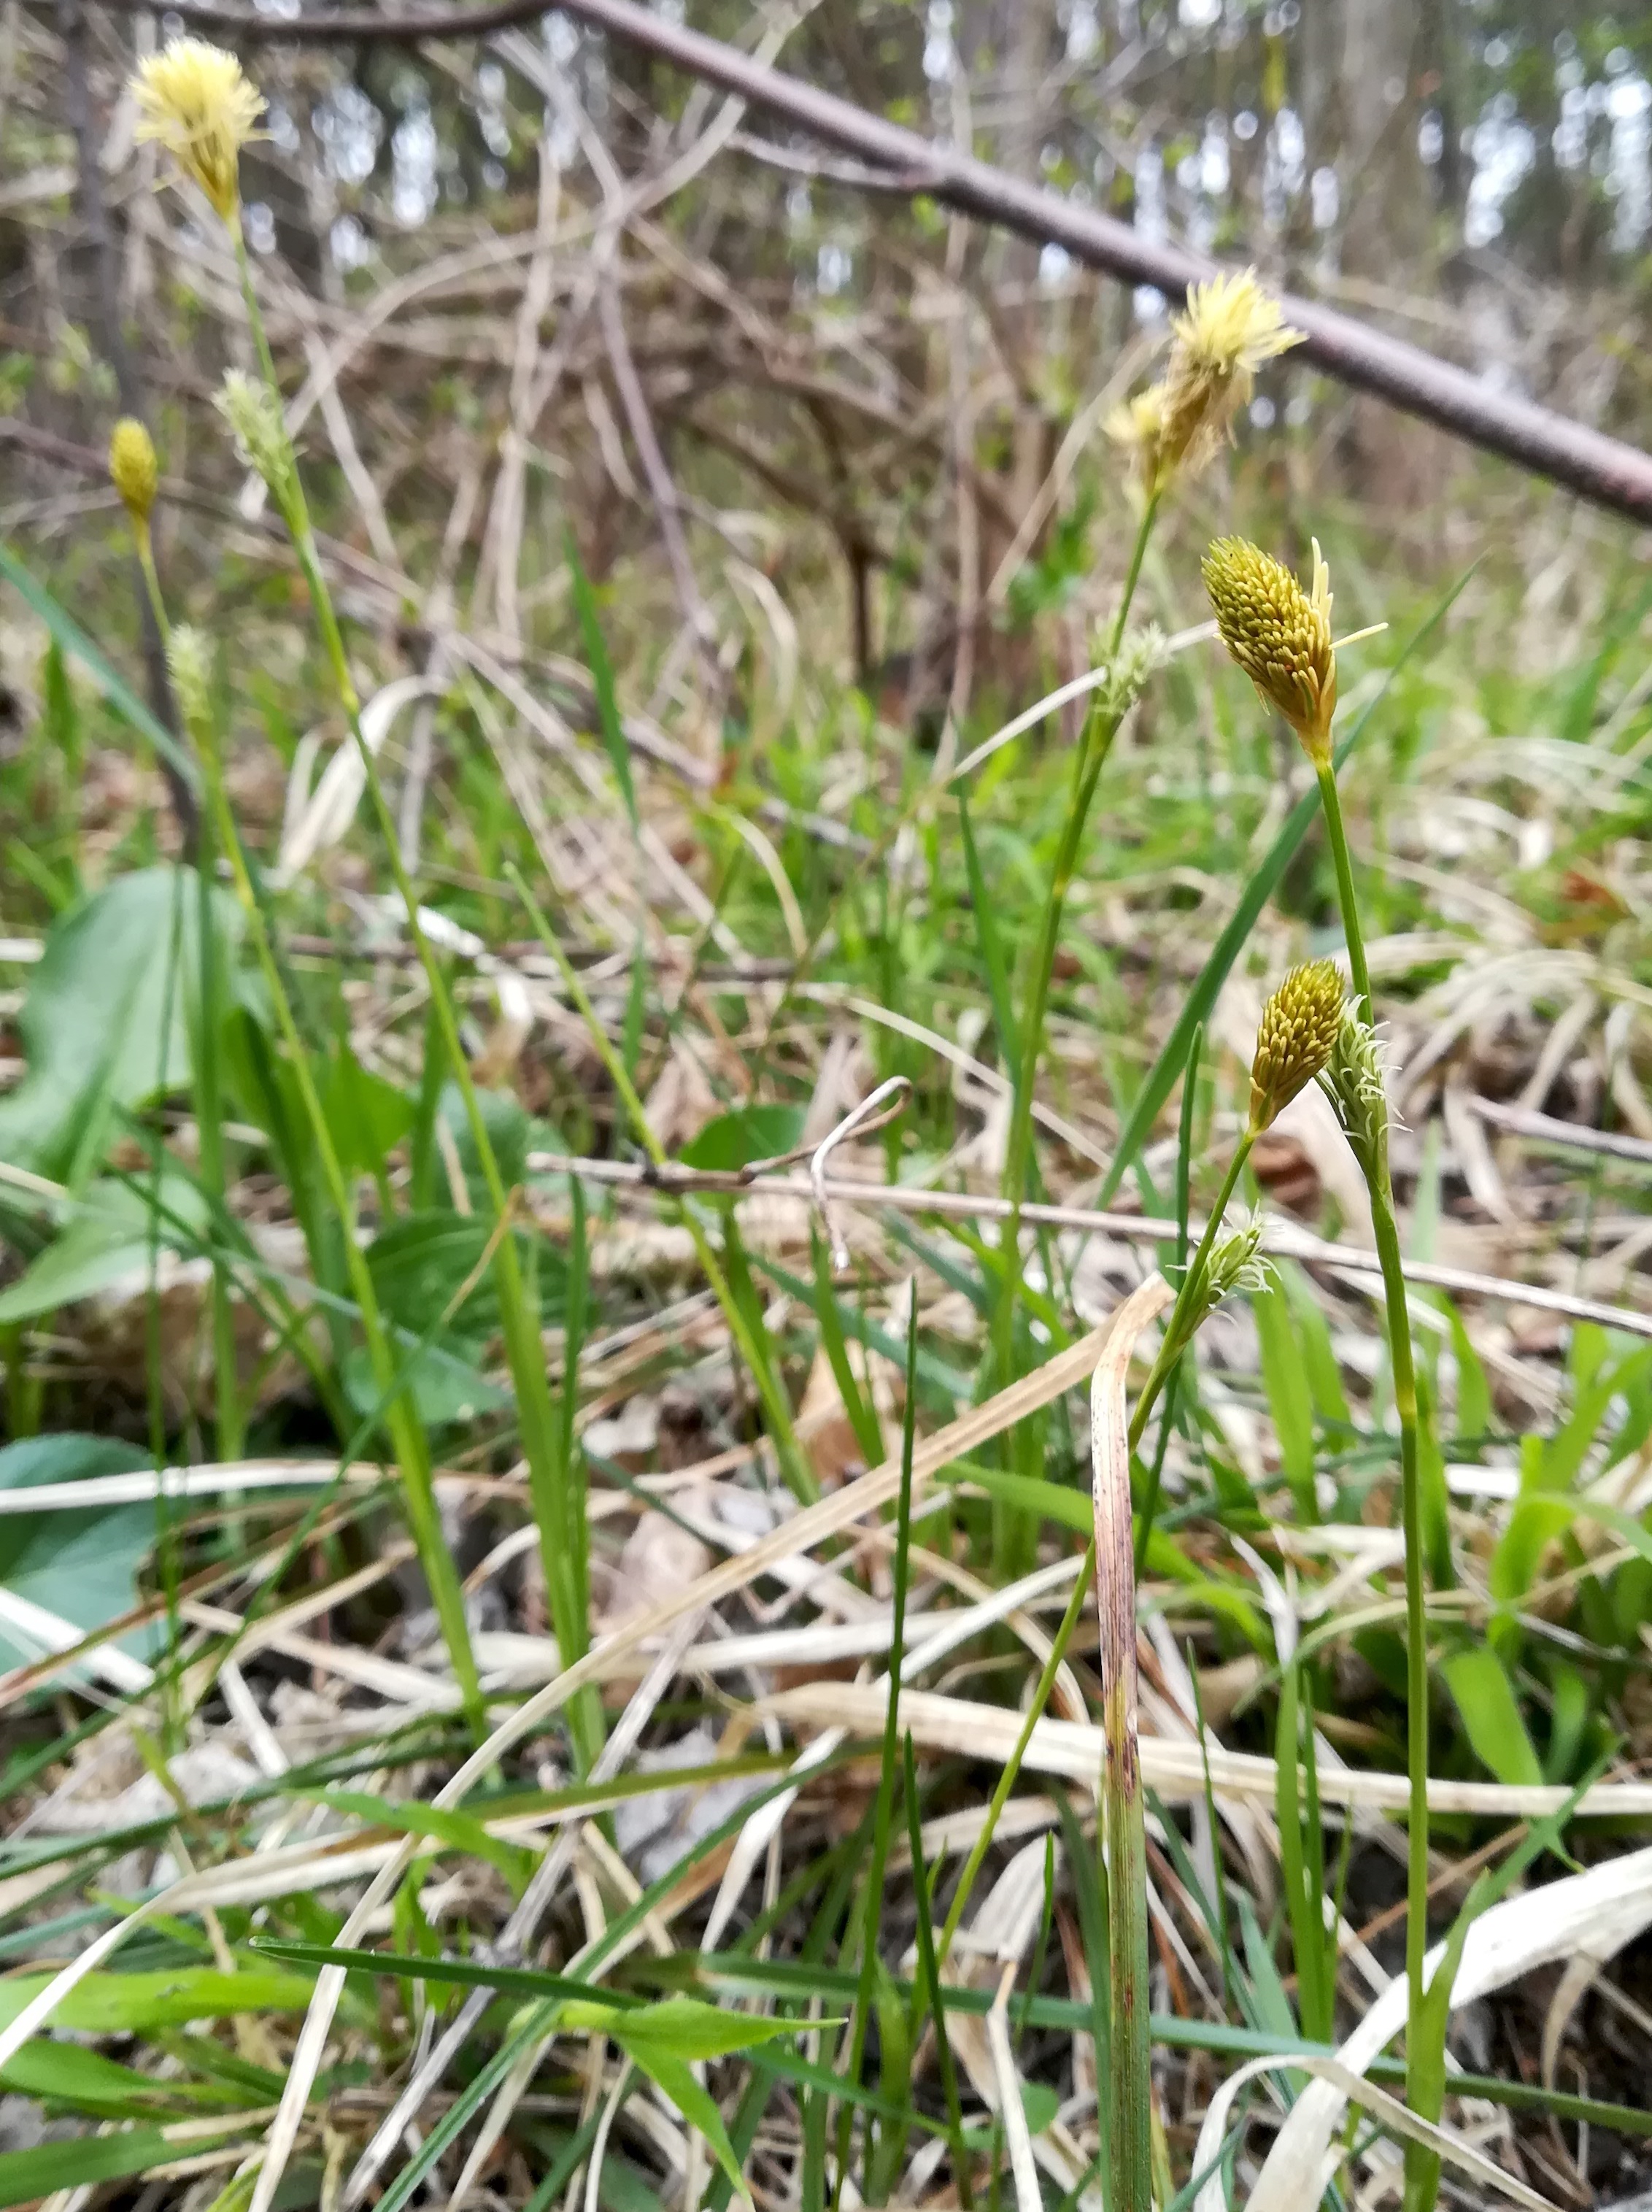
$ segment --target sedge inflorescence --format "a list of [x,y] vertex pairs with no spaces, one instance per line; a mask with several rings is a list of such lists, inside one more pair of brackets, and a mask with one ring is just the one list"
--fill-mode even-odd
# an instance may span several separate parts
[[154,444],[143,423],[133,417],[122,417],[113,427],[108,453],[108,469],[111,480],[134,526],[146,526],[156,497],[158,484],[158,463]]
[[264,381],[238,369],[228,370],[214,404],[233,434],[240,459],[260,476],[285,513],[291,489],[292,452],[279,399]]
[[162,145],[183,171],[199,185],[221,218],[232,224],[239,210],[239,159],[241,148],[252,137],[265,103],[234,56],[197,38],[177,38],[141,64],[131,83],[140,111],[137,137]]
[[1345,1011],[1333,1049],[1318,1079],[1336,1112],[1363,1170],[1372,1173],[1385,1155],[1390,1115],[1379,1041],[1365,1023],[1351,1010]]
[[1292,969],[1264,1006],[1252,1064],[1249,1122],[1252,1131],[1258,1133],[1268,1128],[1285,1106],[1330,1064],[1344,1025],[1345,987],[1334,961],[1322,958]]
[[174,694],[187,727],[197,731],[210,720],[211,647],[203,631],[186,623],[174,626],[167,641],[167,652],[169,673]]
[[1337,672],[1331,625],[1332,597],[1327,568],[1315,539],[1312,584],[1306,591],[1288,568],[1246,539],[1231,538],[1215,540],[1204,559],[1203,575],[1224,645],[1264,700],[1282,713],[1315,762],[1327,758],[1337,696]]
[[1178,471],[1197,471],[1215,456],[1230,434],[1236,414],[1254,393],[1256,374],[1267,361],[1300,342],[1303,334],[1285,323],[1278,302],[1260,282],[1252,267],[1191,286],[1184,310],[1172,319],[1173,347],[1164,378],[1115,410],[1108,424],[1110,435],[1135,454],[1146,490],[1157,494]]

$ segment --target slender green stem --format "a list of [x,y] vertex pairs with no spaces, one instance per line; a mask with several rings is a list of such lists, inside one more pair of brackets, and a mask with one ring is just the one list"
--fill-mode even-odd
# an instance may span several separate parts
[[[1036,940],[1024,1006],[1017,1012],[1020,1051],[1014,1086],[1002,1189],[1010,1206],[999,1238],[1004,1273],[994,1311],[993,1335],[994,1372],[1000,1388],[1012,1379],[1014,1320],[1022,1287],[1020,1250],[1021,1215],[1032,1163],[1033,1105],[1052,977],[1069,891],[1093,799],[1121,716],[1097,694],[1085,720],[1070,781],[1068,802]],[[1108,660],[1117,658],[1159,503],[1157,493],[1145,504],[1108,647]]]
[[[914,1282],[908,1316],[900,1489],[897,1504],[887,1704],[879,1780],[865,1883],[859,1982],[845,2080],[853,2086],[859,2081],[877,1992],[880,1960],[878,1947],[899,1755],[899,1711],[909,1573],[913,1460],[917,1396],[918,1303]],[[882,2198],[872,2180],[879,2167],[875,2127],[868,2118],[862,2182],[863,2201],[875,2204]],[[840,2112],[837,2146],[839,2197],[847,2166],[853,2113],[846,2100]],[[885,2147],[886,2154],[897,2157],[907,2134],[904,2125]]]
[[916,1942],[917,1970],[914,1973],[908,2043],[914,2048],[926,2010],[933,2018],[936,2033],[936,2053],[947,2110],[949,2138],[956,2185],[963,2212],[974,2212],[969,2155],[963,2137],[963,2119],[956,2069],[948,2032],[934,1939],[928,1873],[923,1852],[921,1817],[912,1736],[908,1731],[903,1744],[907,1814],[917,1916]]
[[[224,1009],[223,979],[215,896],[216,854],[210,817],[203,817],[197,836],[199,991],[195,1024],[195,1107],[202,1185],[216,1208],[227,1208],[228,1182],[226,1164],[219,1061]],[[212,1323],[214,1345],[216,1447],[220,1462],[231,1462],[242,1456],[245,1438],[229,1257],[216,1233],[212,1237]]]
[[[843,894],[879,870],[902,836],[951,781],[944,777],[940,782],[925,780],[905,806],[878,836],[869,850],[857,863]],[[823,916],[780,989],[757,1050],[756,1066],[762,1068],[769,1044],[790,1012],[795,994],[811,972],[821,946],[834,925],[835,906]],[[1110,641],[1110,655],[1116,655],[1139,582],[1149,535],[1159,506],[1160,494],[1155,490],[1141,523]]]
[[[677,1203],[677,1218],[689,1231],[700,1267],[723,1312],[736,1344],[755,1381],[784,1474],[793,1489],[806,1498],[815,1493],[794,1431],[789,1407],[765,1347],[757,1342],[700,1222],[689,1206]],[[552,928],[518,870],[508,863],[505,872],[516,889],[542,944],[556,963],[636,1135],[654,1167],[665,1165],[666,1154],[649,1123],[642,1101]]]
[[[561,1450],[562,1431],[553,1404],[538,1313],[513,1235],[500,1240],[493,1264],[501,1325],[558,1649],[564,1666],[574,1664],[589,1647],[588,1611],[583,1598],[589,1539],[581,1463]],[[311,596],[319,632],[363,770],[365,787],[428,991],[449,1068],[459,1090],[495,1221],[506,1213],[508,1198],[465,1051],[446,979],[422,926],[419,902],[404,860],[395,823],[360,721],[360,706],[332,598],[323,571],[295,457],[284,483],[283,513]],[[238,220],[231,227],[245,305],[264,380],[278,403],[281,392],[257,300],[244,236]],[[586,1691],[569,1707],[570,1730],[581,1770],[590,1767],[604,1740],[601,1706],[594,1691]]]
[[[1371,1200],[1374,1238],[1382,1273],[1391,1370],[1400,1436],[1406,1630],[1408,1817],[1406,1966],[1411,2021],[1420,2024],[1424,2016],[1429,1872],[1429,1680],[1419,1413],[1411,1330],[1385,1129],[1370,1151],[1357,1147]],[[1353,985],[1361,1018],[1368,1028],[1375,1028],[1370,977],[1345,831],[1329,749],[1315,764],[1337,881]],[[1428,2212],[1438,2166],[1419,2146],[1407,2144],[1406,2157],[1406,2212]],[[1407,2103],[1423,2117],[1438,2118],[1438,2100],[1424,2092],[1418,2035],[1407,2041]]]
[[[223,1120],[218,1060],[222,1004],[218,939],[214,924],[213,891],[216,860],[210,814],[197,825],[198,1000],[194,1025],[194,1098],[202,1185],[221,1210],[226,1206],[228,1188],[222,1131]],[[213,1240],[211,1297],[216,1449],[221,1462],[240,1458],[246,1437],[240,1390],[230,1269],[228,1256]],[[170,644],[171,627],[156,567],[149,520],[133,516],[132,533],[141,572],[163,649]]]
[[[1059,1668],[1078,1623],[1095,1566],[1096,1548],[1093,1538],[1084,1553],[1074,1589],[1030,1699],[1016,1745],[998,1780],[985,1820],[960,1876],[938,1947],[938,1960],[944,1966],[975,1878],[988,1850],[1001,1813],[1017,1778],[1036,1723],[1046,1710]],[[1189,1313],[1194,1311],[1222,1218],[1254,1143],[1254,1133],[1248,1129],[1239,1144],[1164,1330],[1161,1349],[1133,1411],[1128,1433],[1131,1451],[1139,1447],[1157,1400],[1186,1347]],[[1139,1546],[1144,1555],[1151,1525],[1151,1518],[1145,1516]]]
[[1121,647],[1141,573],[1147,548],[1162,497],[1162,489],[1155,485],[1145,501],[1133,544],[1132,556],[1110,639],[1109,659],[1115,658]]
[[1324,757],[1315,762],[1325,823],[1332,852],[1352,983],[1360,1016],[1368,1028],[1375,1029],[1374,1006],[1350,854],[1332,757],[1327,749]]
[[[1199,1313],[1206,1295],[1211,1256],[1234,1192],[1254,1146],[1256,1132],[1248,1127],[1236,1146],[1193,1258],[1186,1270],[1162,1335],[1161,1346],[1131,1419],[1130,1441],[1133,1450],[1139,1445],[1145,1425],[1159,1394],[1186,1348],[1192,1325],[1190,1316]],[[1138,1565],[1144,1557],[1151,1521],[1145,1519],[1139,1540]]]
[[960,1875],[936,1950],[938,1972],[944,1967],[975,1881],[990,1848],[999,1817],[1017,1780],[1035,1727],[1047,1705],[1065,1655],[1079,1621],[1095,1566],[1096,1547],[1093,1536],[1086,1546],[1070,1599],[1036,1686],[1015,1746],[996,1783],[983,1825]]

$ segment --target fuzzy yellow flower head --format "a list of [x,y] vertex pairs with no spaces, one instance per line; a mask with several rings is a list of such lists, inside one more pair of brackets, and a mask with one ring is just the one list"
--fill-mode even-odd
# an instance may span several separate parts
[[1345,1012],[1345,988],[1335,962],[1325,958],[1292,969],[1265,1005],[1252,1066],[1249,1121],[1253,1133],[1265,1131],[1288,1103],[1326,1068],[1337,1048]]
[[1230,538],[1213,542],[1203,562],[1204,579],[1224,644],[1266,702],[1274,705],[1291,725],[1315,763],[1329,757],[1331,725],[1337,700],[1337,673],[1331,626],[1332,598],[1327,569],[1315,540],[1312,586],[1306,592],[1290,570],[1246,540]]
[[1258,370],[1270,359],[1301,342],[1303,334],[1286,324],[1278,304],[1250,268],[1191,286],[1184,311],[1172,319],[1173,349],[1163,387],[1161,441],[1166,466],[1201,467],[1214,455],[1229,433],[1238,409],[1251,398]]
[[157,494],[158,466],[155,447],[146,427],[136,418],[125,417],[117,422],[111,437],[108,456],[109,472],[112,482],[135,526],[146,526]]
[[198,183],[222,219],[231,223],[239,208],[239,151],[253,136],[265,102],[245,75],[236,57],[203,40],[187,37],[173,40],[160,52],[143,60],[131,83],[141,112],[137,137],[164,146],[183,171]]

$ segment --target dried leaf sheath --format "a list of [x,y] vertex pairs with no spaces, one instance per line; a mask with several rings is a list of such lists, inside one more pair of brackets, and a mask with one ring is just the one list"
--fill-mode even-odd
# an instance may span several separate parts
[[1171,1301],[1170,1287],[1156,1273],[1128,1298],[1118,1314],[1092,1383],[1093,1496],[1104,1745],[1100,1821],[1106,1846],[1112,2018],[1109,2149],[1115,2186],[1109,2200],[1119,2212],[1150,2212],[1151,2201],[1150,2107],[1151,2088],[1145,1820],[1138,1744],[1138,1686],[1130,1456],[1125,1380],[1138,1336]]

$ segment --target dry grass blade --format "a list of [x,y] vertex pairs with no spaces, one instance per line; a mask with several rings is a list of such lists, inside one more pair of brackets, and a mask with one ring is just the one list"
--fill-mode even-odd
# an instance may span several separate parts
[[[1454,2008],[1472,2002],[1540,1966],[1581,1954],[1603,1962],[1652,1923],[1652,1848],[1610,1861],[1490,1908],[1469,1929],[1451,1994]],[[1297,2100],[1273,2146],[1250,2198],[1250,2212],[1311,2212],[1325,2186],[1330,2147],[1351,2092],[1347,2083],[1327,2078],[1309,2087]],[[1396,1979],[1340,2047],[1339,2060],[1348,2076],[1357,2077],[1406,2023],[1408,1986]],[[1196,2165],[1212,2154],[1222,2132],[1207,2118]],[[1443,1945],[1430,1953],[1427,1970],[1430,1978],[1445,1953]]]
[[[1272,1805],[1277,1790],[1277,1764],[1271,1757],[1229,1751],[1211,1741],[1207,1754],[1197,1741],[1145,1735],[1139,1740],[1143,1779],[1169,1804],[1196,1804],[1203,1796],[1206,1767],[1217,1798],[1233,1796]],[[902,1692],[902,1723],[922,1748],[1001,1764],[1011,1753],[1021,1728],[1018,1716],[984,1704],[929,1692]],[[840,1725],[857,1735],[872,1735],[883,1723],[885,1686],[822,1682],[779,1691],[757,1701],[755,1709],[805,1728]],[[1558,1785],[1487,1784],[1436,1777],[1428,1785],[1431,1811],[1502,1820],[1552,1817],[1574,1795]],[[1104,1735],[1101,1728],[1045,1718],[1033,1729],[1024,1763],[1032,1770],[1092,1786],[1104,1755]],[[1407,1800],[1405,1776],[1326,1764],[1319,1771],[1319,1795],[1325,1803],[1383,1812],[1403,1812]],[[1574,1819],[1652,1819],[1652,1782],[1596,1782],[1576,1799]]]
[[[1219,2167],[1222,2147],[1234,2100],[1243,2087],[1263,2073],[1285,2067],[1315,2075],[1316,2087],[1309,2088],[1296,2107],[1322,2087],[1342,2103],[1357,2102],[1395,2136],[1427,2146],[1473,2181],[1531,2212],[1557,2212],[1552,2203],[1451,2130],[1415,2116],[1400,2100],[1368,2081],[1345,2064],[1333,2057],[1293,2057],[1249,2061],[1226,2079],[1211,2101],[1193,2160],[1195,2173],[1217,2166],[1195,2199],[1194,2212],[1230,2212],[1225,2186]],[[1310,2193],[1292,2198],[1297,2212],[1313,2212],[1321,2201],[1322,2186],[1315,2182]],[[1246,2212],[1255,2212],[1264,2201],[1260,2181],[1248,2200]]]
[[1010,2036],[1008,2003],[1017,1974],[1017,1964],[1011,1960],[1003,1969],[994,2002],[987,2017],[987,2033],[997,2087],[999,2112],[1009,2150],[1018,2212],[1042,2212],[1042,2201],[1034,2152]]

